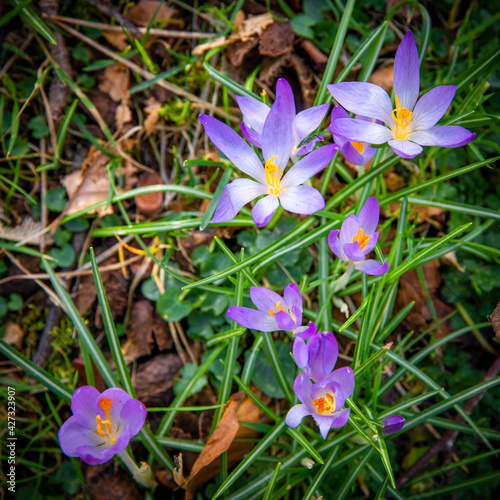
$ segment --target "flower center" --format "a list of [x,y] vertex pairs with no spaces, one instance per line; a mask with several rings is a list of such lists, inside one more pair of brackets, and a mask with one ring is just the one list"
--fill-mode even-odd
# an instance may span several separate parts
[[316,407],[319,414],[325,414],[332,415],[335,411],[335,398],[333,394],[327,393],[324,397],[316,399],[312,402],[312,406]]
[[281,168],[280,170],[273,161],[273,160],[277,158],[277,154],[265,162],[265,180],[268,185],[270,190],[270,194],[277,195],[281,194],[282,190],[281,183],[281,176],[283,172]]
[[97,424],[96,432],[101,436],[105,438],[105,442],[113,444],[117,441],[118,424],[114,425],[115,429],[113,431],[113,424],[111,420],[110,411],[111,406],[112,408],[112,400],[107,398],[101,398],[99,401],[99,405],[103,410],[105,414],[105,420],[102,420],[98,414],[95,419]]
[[363,142],[359,142],[351,141],[351,143],[355,150],[360,154],[362,154],[364,149],[364,144]]
[[369,240],[370,236],[364,233],[362,228],[360,228],[357,233],[354,237],[352,241],[353,243],[357,241],[359,245],[361,250],[364,250]]
[[269,307],[268,312],[271,317],[273,317],[275,313],[282,311],[286,313],[291,317],[295,324],[297,321],[296,317],[291,311],[287,310],[281,305],[280,301],[279,300],[276,304],[276,310],[273,310]]
[[392,130],[394,134],[396,139],[406,139],[407,135],[412,131],[410,130],[405,131],[405,130],[411,122],[412,112],[405,108],[401,108],[400,101],[397,95],[395,96],[396,108],[392,112],[392,116],[396,123],[394,128]]

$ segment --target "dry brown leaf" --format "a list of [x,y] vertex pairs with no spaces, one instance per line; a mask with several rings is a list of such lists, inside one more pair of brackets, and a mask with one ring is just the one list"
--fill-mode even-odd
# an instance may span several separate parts
[[132,113],[127,100],[123,100],[117,108],[115,116],[116,127],[120,131],[123,129],[124,125],[132,120]]
[[144,128],[147,133],[150,134],[153,132],[154,127],[160,118],[159,111],[162,107],[162,103],[158,102],[153,96],[147,100],[148,105],[143,109],[146,114],[146,118],[144,121]]
[[119,63],[115,63],[106,67],[104,73],[101,77],[101,82],[98,87],[100,91],[107,93],[116,102],[122,102],[123,100],[127,101],[130,96],[128,89],[129,87],[129,77],[130,73],[128,68]]
[[132,305],[131,318],[127,328],[128,340],[122,348],[127,363],[134,362],[139,358],[143,356],[150,355],[152,351],[153,341],[153,329],[152,325],[153,317],[153,307],[150,301],[146,300],[139,300]]
[[[138,209],[145,214],[150,215],[157,213],[163,207],[164,193],[159,191],[149,193],[140,195],[134,197],[135,202]],[[161,177],[156,173],[144,173],[141,178],[137,187],[142,187],[163,184]]]
[[494,332],[497,339],[500,339],[500,303],[498,303],[495,309],[491,315],[487,318],[491,321]]
[[285,23],[272,22],[263,32],[260,38],[259,47],[259,53],[262,55],[267,55],[273,57],[278,57],[292,50],[295,37],[295,34],[289,22]]
[[122,32],[118,32],[114,31],[110,32],[103,31],[102,34],[105,39],[115,48],[122,52],[128,48],[129,44],[126,35]]
[[15,227],[0,226],[0,238],[1,238],[13,241],[21,241],[39,246],[44,239],[47,245],[52,244],[52,239],[47,235],[42,234],[44,228],[42,222],[35,222],[31,217],[25,217],[20,225]]
[[465,270],[459,263],[456,257],[456,253],[457,252],[453,251],[446,254],[440,259],[442,263],[446,265],[450,265],[454,267],[463,273]]
[[[148,26],[160,4],[160,1],[150,0],[140,0],[137,4],[132,7],[127,13],[125,17],[138,26]],[[155,21],[169,20],[175,18],[176,13],[176,9],[164,3],[163,3],[159,9],[155,17]]]
[[6,326],[5,333],[3,339],[7,344],[16,348],[19,350],[22,345],[22,341],[24,337],[24,333],[21,327],[17,324],[13,322],[8,322]]
[[377,85],[381,87],[388,93],[390,93],[393,86],[394,78],[394,64],[395,63],[391,62],[375,71],[369,78],[369,82]]

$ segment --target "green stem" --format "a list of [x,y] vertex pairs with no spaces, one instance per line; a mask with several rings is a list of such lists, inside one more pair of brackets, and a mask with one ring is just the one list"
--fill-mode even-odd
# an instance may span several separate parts
[[149,466],[146,462],[141,462],[141,466],[140,469],[132,459],[126,450],[124,450],[116,454],[120,457],[120,458],[124,464],[129,470],[132,475],[134,480],[138,483],[146,488],[153,489],[158,485],[154,479],[151,468]]

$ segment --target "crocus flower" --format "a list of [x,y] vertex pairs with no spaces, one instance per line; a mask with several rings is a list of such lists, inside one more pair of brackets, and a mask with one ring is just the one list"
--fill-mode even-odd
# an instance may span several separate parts
[[304,372],[297,377],[294,384],[294,391],[301,403],[291,408],[286,417],[286,424],[293,428],[297,427],[305,416],[311,415],[319,427],[321,436],[326,439],[329,429],[342,427],[347,423],[351,409],[343,409],[346,400],[352,393],[354,389],[354,373],[351,368],[346,367],[333,371],[327,378],[320,380],[313,384],[310,379],[308,374]]
[[379,219],[379,202],[373,197],[369,197],[362,208],[358,217],[352,214],[345,219],[340,230],[332,230],[328,237],[328,243],[333,253],[338,257],[345,262],[352,262],[356,269],[370,275],[381,275],[385,273],[389,270],[389,266],[387,262],[381,264],[377,261],[371,259],[365,260],[365,256],[375,247],[379,234],[375,232]]
[[131,438],[139,432],[144,424],[147,412],[146,407],[139,401],[133,398],[122,389],[114,387],[106,390],[100,394],[98,390],[90,386],[79,387],[74,393],[71,402],[73,415],[61,427],[58,434],[59,443],[64,453],[71,457],[79,457],[86,463],[90,465],[102,464],[108,461],[116,454],[125,450]]
[[[296,114],[294,96],[291,87],[285,79],[281,78],[277,80],[276,89],[276,98],[283,102],[284,112],[289,118],[292,128],[293,139],[292,146],[292,156],[299,156],[311,152],[316,142],[324,138],[316,136],[312,140],[308,141],[309,136],[320,126],[329,108],[329,104],[324,104],[306,109]],[[263,131],[265,122],[270,110],[270,106],[254,98],[241,96],[235,96],[244,118],[244,120],[241,124],[241,130],[246,139],[251,143],[259,148],[262,148],[263,140]]]
[[399,431],[403,428],[406,421],[405,418],[399,415],[392,415],[387,417],[381,421],[383,425],[382,433],[385,435],[389,435],[395,433]]
[[250,287],[250,298],[258,310],[240,306],[234,306],[229,308],[226,314],[233,320],[242,326],[260,331],[269,332],[280,330],[291,332],[297,331],[299,335],[306,336],[317,329],[313,322],[306,328],[301,327],[303,306],[301,293],[297,285],[291,283],[286,286],[284,290],[284,297],[264,287]]
[[363,82],[345,82],[328,85],[329,91],[342,106],[351,112],[379,120],[387,124],[389,128],[378,124],[345,118],[333,121],[331,128],[332,134],[348,138],[351,141],[378,144],[388,143],[396,154],[404,158],[412,158],[421,153],[424,146],[456,147],[465,145],[474,139],[476,135],[460,126],[435,126],[439,119],[445,114],[456,92],[456,86],[439,86],[429,91],[417,101],[419,92],[419,62],[416,43],[410,30],[403,39],[396,53],[394,68],[394,81],[395,107],[389,96],[380,86]]
[[304,157],[294,165],[283,175],[291,154],[293,145],[292,128],[286,107],[282,100],[277,99],[268,114],[262,129],[262,151],[264,159],[264,166],[252,148],[235,132],[228,126],[216,119],[207,115],[200,115],[199,118],[212,142],[219,148],[236,167],[254,179],[239,178],[228,184],[224,189],[211,222],[230,222],[243,206],[258,197],[263,196],[255,205],[252,211],[253,220],[257,226],[262,227],[268,223],[281,203],[284,209],[294,213],[308,215],[324,208],[325,202],[319,191],[312,187],[301,185],[306,181],[327,166],[339,146],[335,145],[323,146]]
[[[340,106],[335,106],[332,111],[331,118],[331,124],[329,129],[332,134],[335,144],[339,145],[344,158],[351,163],[355,165],[364,165],[372,159],[377,149],[371,147],[365,142],[359,142],[351,141],[346,138],[335,135],[332,125],[337,119],[346,119],[350,118],[348,113]],[[354,119],[371,122],[373,119],[358,115]]]

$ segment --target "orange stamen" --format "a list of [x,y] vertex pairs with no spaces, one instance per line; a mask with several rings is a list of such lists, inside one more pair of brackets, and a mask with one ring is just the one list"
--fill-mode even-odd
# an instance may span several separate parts
[[394,134],[396,139],[400,139],[404,140],[411,131],[412,130],[404,131],[410,123],[412,116],[412,112],[405,108],[401,108],[400,100],[397,95],[395,96],[396,108],[392,112],[392,116],[395,122],[396,122],[395,126],[392,130]]
[[335,397],[331,394],[327,393],[324,398],[319,398],[313,401],[311,406],[317,407],[318,413],[322,414],[326,413],[331,414],[335,412]]
[[369,235],[365,234],[363,234],[363,229],[360,228],[358,232],[354,237],[352,243],[353,241],[353,243],[357,241],[362,251],[365,248],[369,240]]
[[351,143],[355,150],[360,154],[362,154],[364,149],[364,143],[360,142],[351,141]]
[[278,157],[276,155],[266,161],[265,166],[265,180],[268,185],[270,190],[270,194],[277,195],[281,194],[282,190],[281,183],[281,176],[283,172],[277,166],[273,161]]

